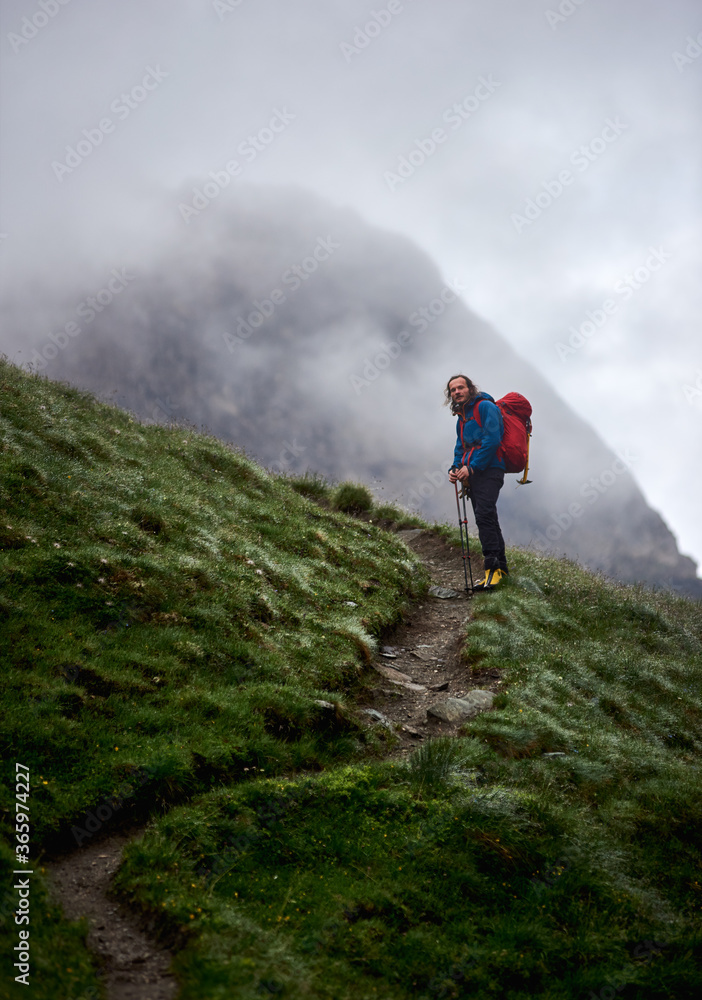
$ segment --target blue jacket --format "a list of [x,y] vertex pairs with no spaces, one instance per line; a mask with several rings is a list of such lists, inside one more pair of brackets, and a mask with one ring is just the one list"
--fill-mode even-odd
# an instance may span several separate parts
[[[480,392],[475,402],[466,404],[462,413],[458,415],[456,428],[457,438],[454,454],[454,467],[468,465],[473,472],[491,468],[505,468],[503,459],[497,457],[496,453],[502,439],[504,428],[502,415],[492,396],[484,392]],[[474,407],[479,407],[480,426],[473,417]]]

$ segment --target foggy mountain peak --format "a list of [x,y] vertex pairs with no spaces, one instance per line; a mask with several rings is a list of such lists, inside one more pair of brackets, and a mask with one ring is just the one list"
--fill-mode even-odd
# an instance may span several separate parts
[[[496,398],[516,389],[534,405],[531,486],[516,490],[509,475],[500,499],[502,525],[510,542],[565,554],[622,579],[676,587],[697,595],[702,591],[691,559],[681,556],[663,520],[649,508],[629,472],[641,458],[633,452],[615,455],[502,336],[471,312],[461,298],[461,283],[442,275],[426,254],[406,237],[369,226],[356,211],[332,205],[300,189],[247,186],[215,193],[214,182],[184,185],[178,202],[197,208],[173,235],[139,260],[107,274],[99,291],[76,287],[59,302],[33,295],[36,318],[51,315],[53,337],[34,347],[35,367],[115,400],[146,419],[203,425],[279,472],[315,470],[337,479],[356,478],[369,482],[384,499],[422,508],[430,516],[453,519],[453,498],[445,474],[452,459],[455,421],[441,402],[446,378],[462,370]],[[28,290],[20,291],[7,311],[26,326]]]

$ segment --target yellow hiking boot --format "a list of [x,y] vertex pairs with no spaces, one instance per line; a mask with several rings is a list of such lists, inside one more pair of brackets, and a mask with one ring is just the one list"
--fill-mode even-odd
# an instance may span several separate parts
[[495,588],[507,574],[502,570],[498,568],[494,569],[486,570],[484,578],[480,582],[475,585],[474,590],[491,590]]

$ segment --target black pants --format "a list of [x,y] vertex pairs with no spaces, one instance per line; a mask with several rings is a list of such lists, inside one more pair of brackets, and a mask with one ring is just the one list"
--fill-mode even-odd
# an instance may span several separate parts
[[486,570],[498,569],[508,572],[505,551],[505,546],[498,519],[496,507],[498,496],[504,482],[504,471],[497,468],[489,468],[470,475],[471,502],[476,522]]

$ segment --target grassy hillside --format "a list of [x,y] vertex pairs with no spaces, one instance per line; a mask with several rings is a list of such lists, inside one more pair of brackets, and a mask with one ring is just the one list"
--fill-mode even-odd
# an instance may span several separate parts
[[[184,430],[145,427],[87,397],[3,365],[0,369],[1,653],[4,669],[0,736],[7,779],[17,760],[31,768],[32,857],[43,844],[82,843],[129,815],[152,815],[145,835],[129,847],[117,889],[176,949],[183,998],[449,998],[692,998],[702,990],[702,608],[693,602],[609,583],[565,562],[511,551],[512,576],[502,591],[475,598],[464,642],[467,662],[502,671],[503,689],[494,710],[466,724],[459,738],[428,743],[407,763],[384,759],[380,737],[367,735],[352,704],[377,634],[401,614],[426,583],[423,572],[395,536],[363,521],[323,509],[219,442]],[[33,997],[79,999],[97,982],[79,931],[47,905],[35,875],[32,901]],[[0,994],[11,978],[13,854],[2,850]],[[0,802],[3,840],[14,845],[14,803],[8,779]]]
[[[28,766],[32,777],[30,810],[33,856],[40,845],[77,846],[97,832],[96,823],[105,830],[128,815],[145,814],[225,781],[250,780],[254,775],[314,770],[373,751],[372,742],[346,703],[369,659],[379,628],[395,621],[409,600],[425,586],[424,570],[394,536],[344,514],[324,510],[220,441],[186,430],[138,425],[128,414],[4,363],[0,365],[0,654],[3,670],[0,736],[5,772],[0,806],[3,840],[14,842],[14,761]],[[9,907],[17,902],[4,872],[0,910],[7,930]],[[313,491],[321,485],[312,481],[301,487]]]
[[358,998],[545,997],[692,998],[702,990],[701,608],[686,601],[611,585],[569,564],[513,552],[514,577],[504,591],[475,599],[475,618],[466,631],[466,651],[473,663],[503,670],[507,690],[495,710],[466,725],[463,738],[431,742],[407,765],[389,762],[338,768],[316,776],[222,788],[171,812],[131,848],[118,882],[125,897],[162,919],[186,944],[177,957],[187,997],[258,996],[263,988],[290,997]]

